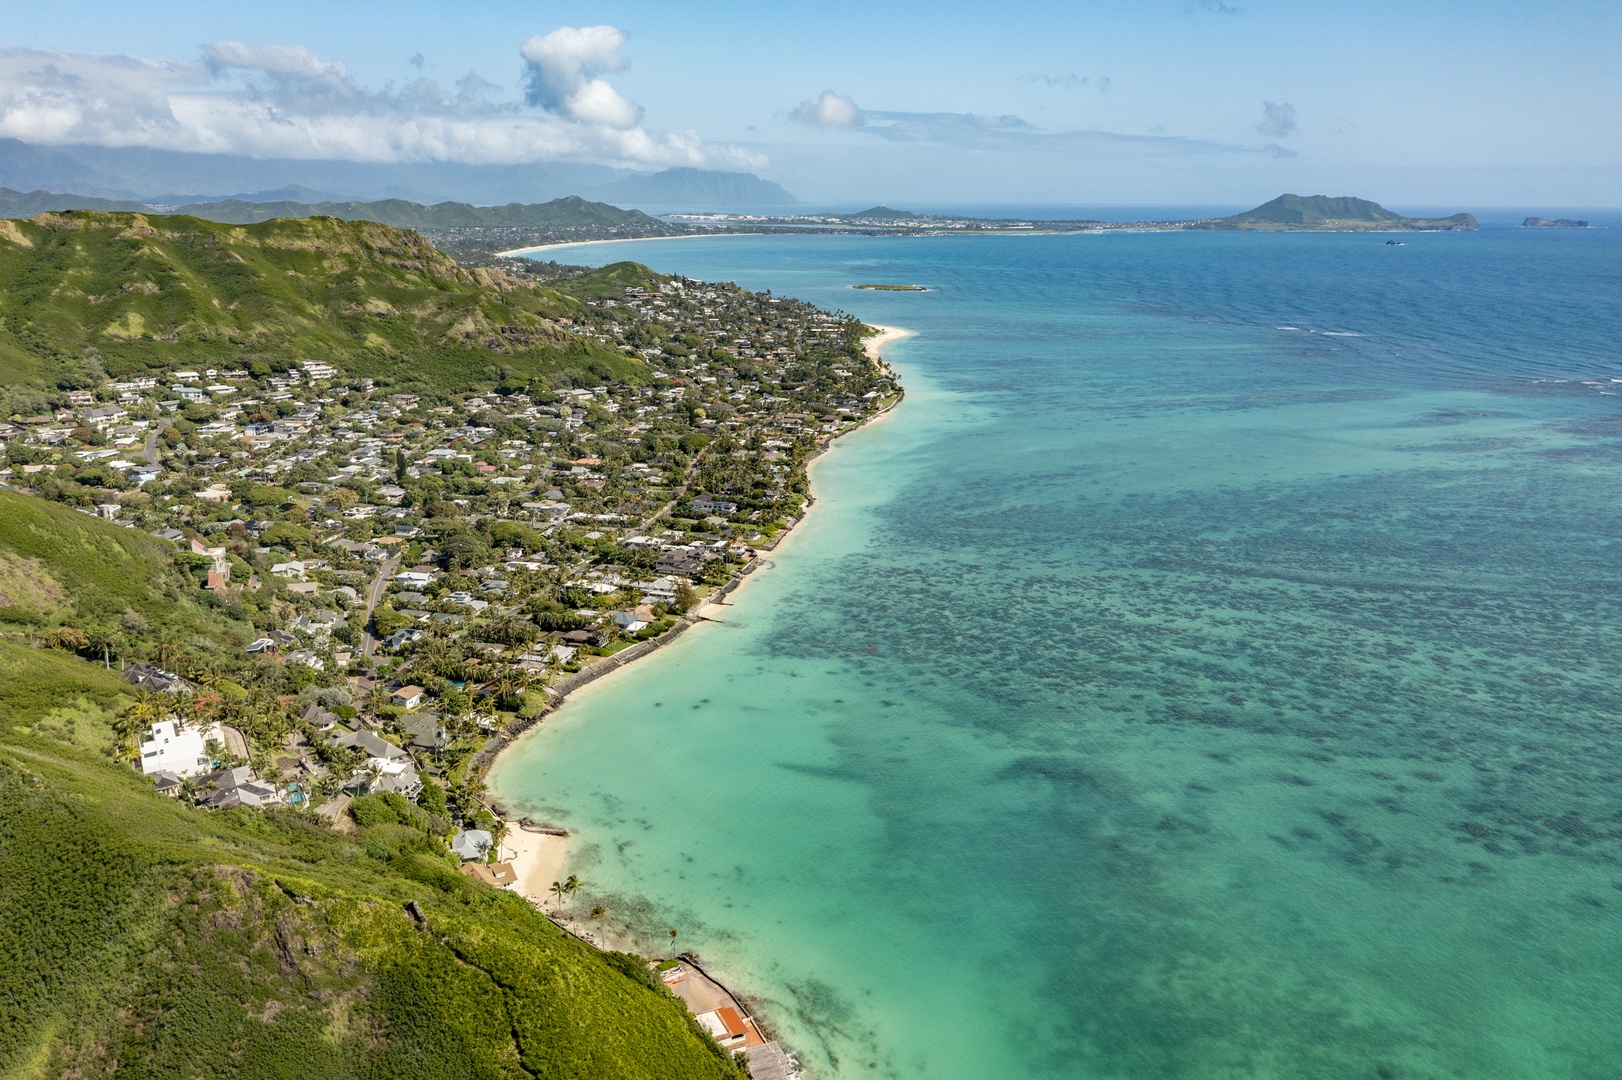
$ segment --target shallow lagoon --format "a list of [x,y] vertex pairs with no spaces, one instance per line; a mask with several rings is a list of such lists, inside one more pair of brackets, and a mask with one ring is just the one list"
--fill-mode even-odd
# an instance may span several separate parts
[[[574,869],[613,913],[658,939],[667,927],[751,993],[818,1075],[844,1077],[1602,1077],[1622,1058],[1622,743],[1617,737],[1622,437],[1621,244],[1609,234],[1502,231],[1414,237],[1158,235],[938,239],[733,238],[549,251],[564,262],[635,258],[659,269],[777,290],[918,332],[891,350],[910,392],[893,417],[845,439],[817,466],[818,508],[722,618],[578,697],[497,764],[497,794],[578,830]],[[850,283],[916,280],[930,293],[855,292]]]

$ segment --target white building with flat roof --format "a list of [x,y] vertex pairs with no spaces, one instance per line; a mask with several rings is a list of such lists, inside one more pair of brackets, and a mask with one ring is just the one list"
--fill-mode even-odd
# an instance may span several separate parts
[[210,740],[224,745],[223,734],[218,723],[200,728],[184,728],[177,719],[155,722],[149,730],[149,739],[140,745],[142,772],[147,775],[162,771],[184,778],[201,774],[210,770],[212,764],[205,747]]

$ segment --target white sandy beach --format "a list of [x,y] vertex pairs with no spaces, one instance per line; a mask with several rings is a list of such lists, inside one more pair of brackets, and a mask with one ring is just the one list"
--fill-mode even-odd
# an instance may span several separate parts
[[723,232],[699,233],[657,237],[638,237],[603,240],[573,241],[563,241],[508,250],[496,253],[495,257],[521,257],[528,254],[561,247],[576,247],[690,240],[696,239],[736,237],[742,235],[761,235],[757,234]]
[[562,879],[569,852],[570,838],[532,832],[523,829],[515,822],[508,822],[508,830],[502,841],[503,854],[509,857],[517,876],[517,891],[544,910],[552,900],[549,891],[552,882]]

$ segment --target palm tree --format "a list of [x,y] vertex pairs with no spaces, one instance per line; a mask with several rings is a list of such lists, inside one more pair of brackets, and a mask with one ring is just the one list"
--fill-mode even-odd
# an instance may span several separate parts
[[576,875],[571,874],[563,883],[564,890],[571,898],[582,888],[582,884]]
[[599,904],[594,907],[591,912],[591,918],[594,920],[600,920],[605,917],[606,913],[605,907]]
[[557,898],[560,906],[568,890],[562,882],[554,880],[548,891]]

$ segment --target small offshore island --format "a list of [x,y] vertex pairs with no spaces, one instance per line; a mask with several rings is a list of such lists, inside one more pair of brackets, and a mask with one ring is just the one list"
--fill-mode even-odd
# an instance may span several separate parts
[[[789,1069],[789,1058],[690,958],[679,966],[588,946],[520,898],[550,891],[508,864],[528,832],[491,809],[483,775],[497,751],[576,687],[681,633],[799,519],[808,499],[806,465],[834,438],[885,412],[902,391],[865,342],[876,329],[798,301],[616,264],[599,270],[538,264],[530,280],[455,262],[414,232],[321,216],[233,226],[188,217],[78,210],[0,222],[0,374],[4,374],[0,508],[0,745],[0,910],[6,926],[7,1062],[19,1045],[53,1075],[147,1061],[164,1074],[247,1072],[322,1060],[333,1075],[420,1073],[428,1060],[452,1074],[536,1075],[547,1060],[593,1063],[589,1075],[739,1078],[745,1050],[760,1068]],[[550,887],[560,903],[588,884],[571,878]]]

